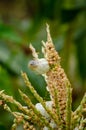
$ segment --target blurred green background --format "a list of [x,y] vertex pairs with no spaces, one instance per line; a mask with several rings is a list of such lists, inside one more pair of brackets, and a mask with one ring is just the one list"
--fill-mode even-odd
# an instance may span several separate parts
[[[86,19],[86,9],[86,1],[84,0],[28,0],[0,0],[0,90],[4,89],[6,93],[13,96],[17,100],[22,102],[20,97],[19,96],[18,89],[20,89],[28,95],[31,99],[33,103],[37,103],[33,96],[25,86],[20,74],[21,70],[27,73],[30,80],[32,84],[37,91],[45,100],[49,100],[49,95],[47,91],[46,93],[46,84],[44,80],[41,76],[36,74],[29,69],[28,70],[27,64],[28,66],[28,61],[32,58],[30,49],[29,48],[29,44],[32,43],[39,53],[39,57],[43,56],[41,52],[41,42],[42,40],[46,41],[46,23],[50,24],[51,35],[57,51],[58,51],[60,55],[62,60],[61,64],[67,74],[68,78],[69,78],[73,88],[73,109],[74,111],[79,104],[86,90]],[[10,129],[13,122],[13,116],[7,112],[1,107],[0,108],[0,130],[8,130]],[[16,110],[15,106],[11,106],[12,110]],[[17,128],[20,129],[22,128]]]

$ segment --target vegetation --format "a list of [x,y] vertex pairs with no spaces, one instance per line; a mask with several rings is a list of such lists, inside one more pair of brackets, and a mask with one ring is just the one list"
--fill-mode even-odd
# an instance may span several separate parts
[[[26,85],[29,89],[33,95],[37,100],[40,104],[38,107],[33,104],[26,94],[19,90],[19,92],[23,100],[27,106],[23,106],[11,96],[9,96],[3,93],[3,89],[1,92],[0,90],[1,104],[4,108],[5,109],[13,115],[14,115],[14,123],[12,127],[12,130],[16,130],[18,125],[21,123],[23,124],[23,129],[26,130],[33,130],[44,129],[42,130],[48,129],[52,130],[56,129],[61,130],[73,130],[78,129],[76,130],[81,130],[86,128],[86,120],[85,116],[86,112],[86,93],[78,108],[73,112],[72,111],[72,105],[71,107],[72,99],[72,89],[70,83],[65,74],[64,70],[61,68],[60,63],[60,58],[53,45],[52,40],[50,34],[48,24],[47,27],[47,43],[43,42],[44,48],[43,46],[42,52],[43,50],[45,60],[40,60],[34,48],[31,45],[32,53],[34,58],[34,62],[30,62],[31,67],[35,70],[39,70],[41,71],[37,71],[44,76],[47,84],[47,88],[50,94],[50,101],[44,101],[42,97],[40,97],[34,88],[31,84],[26,74],[27,73],[21,73],[23,78]],[[20,111],[21,112],[12,111],[7,103],[4,102],[9,102],[17,106]],[[44,64],[46,72],[41,70],[43,69],[44,71]],[[49,68],[47,70],[46,68],[49,64]],[[42,111],[40,105],[42,105],[42,109],[45,108]],[[47,65],[46,63],[47,61],[48,63]],[[42,64],[42,68],[41,66]],[[51,106],[51,110],[50,108]]]
[[[45,25],[46,21],[50,26],[51,34],[53,38],[54,46],[55,44],[56,51],[58,51],[61,58],[61,65],[64,69],[67,75],[73,89],[72,96],[73,103],[72,104],[72,109],[74,112],[79,105],[82,99],[84,94],[86,91],[86,48],[85,23],[86,25],[85,18],[85,8],[86,4],[85,0],[52,0],[36,0],[32,1],[28,0],[14,1],[15,0],[10,1],[2,0],[4,1],[0,1],[0,91],[4,90],[7,95],[13,96],[15,100],[19,101],[22,105],[26,105],[25,104],[21,99],[19,96],[18,88],[19,89],[27,95],[31,100],[34,105],[38,102],[30,91],[25,85],[22,80],[21,75],[21,70],[26,73],[32,85],[37,92],[43,99],[43,100],[48,101],[50,100],[49,94],[46,89],[46,83],[43,77],[39,75],[34,73],[29,67],[28,69],[28,62],[32,59],[31,50],[29,47],[29,45],[31,42],[36,49],[39,55],[39,59],[40,58],[44,57],[40,50],[41,48],[41,41],[42,39],[46,40]],[[4,110],[2,106],[0,106],[0,129],[6,130],[10,129],[13,123],[13,117],[10,113],[5,110]],[[17,107],[14,106],[10,104],[10,108],[11,107],[13,111],[18,111]],[[17,127],[19,128],[17,129],[21,129],[21,125]]]

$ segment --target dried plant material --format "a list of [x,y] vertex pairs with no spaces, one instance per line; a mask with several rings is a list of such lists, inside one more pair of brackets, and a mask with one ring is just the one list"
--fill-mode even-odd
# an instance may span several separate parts
[[31,43],[30,46],[29,46],[32,52],[33,57],[36,59],[38,59],[38,55],[35,49],[32,45]]

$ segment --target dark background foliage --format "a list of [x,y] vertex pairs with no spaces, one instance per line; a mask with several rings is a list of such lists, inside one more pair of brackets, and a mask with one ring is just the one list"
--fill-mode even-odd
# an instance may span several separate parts
[[[32,43],[37,50],[40,54],[38,55],[41,57],[43,56],[41,52],[41,40],[47,41],[46,40],[46,23],[50,24],[51,35],[57,51],[58,51],[60,55],[62,60],[61,64],[68,76],[72,85],[73,89],[73,110],[78,106],[86,90],[86,27],[85,14],[86,16],[85,10],[86,4],[85,0],[30,0],[0,0],[0,90],[4,89],[7,94],[14,96],[15,99],[22,102],[19,96],[18,89],[22,89],[31,99],[33,103],[37,103],[33,96],[25,86],[22,79],[20,74],[21,70],[26,72],[28,75],[32,84],[37,91],[45,100],[49,100],[49,95],[47,91],[46,93],[46,84],[44,80],[41,76],[36,74],[29,69],[28,70],[27,64],[28,66],[28,61],[32,58],[30,49],[29,48],[29,43]],[[4,111],[2,107],[0,107],[0,130],[9,130],[12,124],[13,119],[12,115],[5,111]],[[11,106],[13,110],[14,110],[18,109],[13,106]],[[18,130],[20,129],[22,128],[18,128]]]

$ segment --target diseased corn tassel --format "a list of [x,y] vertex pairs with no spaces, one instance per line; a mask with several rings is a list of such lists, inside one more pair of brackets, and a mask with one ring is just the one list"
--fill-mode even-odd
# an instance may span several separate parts
[[[61,58],[59,56],[57,51],[56,51],[51,38],[49,30],[49,26],[47,24],[47,41],[44,45],[44,55],[49,64],[50,68],[51,69],[47,72],[46,73],[46,78],[47,86],[50,92],[50,94],[52,97],[52,99],[55,104],[54,103],[55,110],[56,112],[56,105],[55,101],[56,97],[58,101],[58,106],[57,110],[59,107],[60,117],[62,120],[62,122],[66,123],[66,116],[67,112],[66,114],[67,102],[67,97],[68,95],[67,90],[68,86],[70,89],[70,84],[69,80],[68,80],[66,75],[63,69],[61,68],[60,61]],[[56,90],[58,94],[57,95],[55,94]],[[71,110],[70,113],[71,115]],[[70,90],[71,92],[71,89]],[[70,102],[71,104],[71,101]]]
[[[37,58],[37,60],[35,57],[34,61],[34,64],[36,65],[31,64],[31,61],[29,64],[32,68],[33,70],[37,72],[37,71],[44,76],[47,84],[47,88],[50,94],[52,102],[53,102],[53,107],[52,109],[55,114],[57,114],[57,116],[59,123],[59,127],[63,122],[63,126],[69,125],[70,123],[69,119],[70,118],[66,119],[67,115],[69,117],[71,117],[71,109],[69,113],[67,113],[67,109],[71,108],[71,98],[69,100],[68,98],[68,94],[69,92],[71,96],[71,90],[73,89],[71,89],[69,80],[68,80],[66,75],[64,71],[61,67],[60,62],[60,58],[61,60],[60,56],[59,56],[57,51],[56,51],[54,46],[50,35],[49,27],[47,24],[47,39],[46,44],[43,40],[42,43],[43,43],[42,52],[44,53],[45,61],[47,62],[42,62],[44,61],[40,59],[39,60],[36,52],[35,50],[35,54]],[[34,55],[32,56],[36,57]],[[33,53],[33,48],[32,51]],[[47,68],[49,69],[46,69]],[[45,73],[42,73],[43,72]]]

